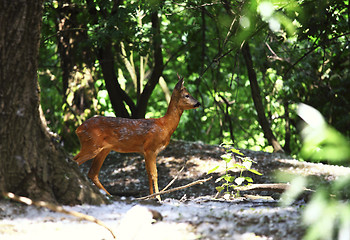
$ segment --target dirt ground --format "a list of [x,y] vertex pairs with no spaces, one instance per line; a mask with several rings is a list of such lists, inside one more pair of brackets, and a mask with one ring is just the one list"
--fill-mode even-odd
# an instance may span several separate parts
[[[188,142],[176,140],[171,142],[167,148],[157,158],[158,182],[161,189],[165,186],[176,176],[178,177],[171,187],[172,188],[188,184],[199,179],[208,178],[207,171],[220,164],[220,169],[211,174],[213,178],[208,182],[161,196],[165,201],[175,200],[182,203],[193,202],[204,205],[214,201],[236,206],[228,215],[210,218],[219,229],[221,218],[232,220],[234,231],[243,234],[248,232],[263,236],[267,239],[300,239],[304,233],[301,221],[301,209],[307,200],[309,195],[305,194],[289,208],[280,207],[279,200],[282,194],[274,191],[257,191],[241,192],[241,196],[248,195],[259,196],[259,198],[244,197],[239,199],[223,200],[222,197],[216,200],[212,200],[217,192],[215,188],[220,185],[214,181],[225,172],[225,164],[220,156],[226,152],[222,147],[193,142]],[[304,162],[293,159],[283,154],[260,152],[248,150],[242,150],[243,153],[254,161],[253,168],[264,175],[259,176],[248,172],[243,175],[253,177],[254,183],[283,183],[289,180],[288,176],[299,175],[308,177],[309,181],[308,188],[315,189],[320,182],[326,183],[334,180],[339,176],[350,174],[350,168]],[[101,182],[117,200],[122,196],[134,198],[148,195],[148,181],[143,157],[136,154],[127,154],[111,153],[103,165],[100,176]],[[206,233],[202,231],[216,227],[211,226],[207,228],[205,223],[208,219],[208,215],[201,217],[205,219],[192,222],[195,229],[207,239],[217,239],[213,235]],[[232,234],[225,225],[218,235],[219,239],[239,239],[239,237],[231,238]],[[88,172],[89,163],[83,165],[83,171]],[[254,211],[247,213],[246,209],[254,209]],[[237,171],[230,174],[238,176]],[[265,201],[261,196],[268,196]]]
[[[279,239],[296,240],[301,239],[305,231],[302,221],[302,210],[308,200],[309,194],[305,194],[290,206],[280,206],[281,193],[273,191],[251,191],[241,192],[241,198],[231,199],[225,199],[221,196],[214,198],[217,192],[215,188],[221,184],[214,181],[225,172],[225,162],[220,158],[225,152],[222,147],[176,140],[171,142],[167,148],[159,155],[157,161],[160,189],[167,185],[174,177],[179,176],[170,188],[182,186],[200,179],[208,178],[207,172],[216,166],[221,165],[214,173],[210,174],[213,178],[207,182],[167,194],[162,195],[163,202],[159,203],[154,199],[141,201],[136,198],[148,195],[148,181],[143,157],[136,154],[127,154],[111,153],[107,158],[101,169],[100,178],[101,182],[113,196],[109,205],[99,206],[92,206],[86,205],[70,207],[64,205],[66,209],[81,212],[95,217],[103,221],[117,233],[117,239],[177,239],[208,239],[212,240],[221,239],[249,240],[254,239]],[[0,204],[0,239],[49,239],[85,239],[112,239],[111,234],[103,228],[93,223],[82,221],[60,214],[3,200]],[[255,184],[278,183],[289,182],[291,175],[307,176],[309,180],[308,188],[315,189],[319,183],[328,183],[343,175],[350,174],[350,168],[321,164],[301,162],[284,155],[246,150],[241,151],[254,161],[253,168],[264,175],[260,176],[248,173],[243,174],[252,178]],[[154,223],[147,216],[148,209],[156,211],[162,215],[163,219]],[[88,172],[91,162],[90,160],[80,167],[85,176]],[[231,174],[236,176],[240,173],[234,170]]]
[[[178,176],[177,180],[172,184],[171,188],[184,185],[200,179],[208,178],[207,171],[220,164],[220,169],[209,175],[213,176],[212,180],[202,184],[164,195],[163,198],[186,199],[197,198],[203,196],[214,196],[217,192],[215,188],[221,184],[214,181],[225,172],[225,162],[220,158],[226,151],[221,147],[195,142],[189,142],[177,140],[172,140],[168,147],[160,153],[157,159],[158,181],[160,189],[164,187],[176,176]],[[318,163],[301,162],[283,154],[275,153],[270,153],[248,150],[241,150],[241,152],[254,161],[252,168],[263,174],[259,176],[248,172],[243,174],[253,178],[254,184],[263,183],[281,183],[287,181],[277,177],[280,176],[288,180],[288,175],[300,175],[309,177],[310,189],[314,188],[321,182],[326,183],[336,179],[339,176],[345,175],[350,173],[349,168]],[[113,196],[140,197],[148,195],[148,181],[143,156],[136,154],[123,154],[111,152],[102,166],[99,179],[102,183]],[[278,199],[279,195],[273,191],[259,192],[260,195],[266,195]],[[91,162],[91,160],[80,167],[86,176]],[[238,170],[231,172],[231,175],[238,176],[239,172]],[[180,171],[184,166],[184,170]]]

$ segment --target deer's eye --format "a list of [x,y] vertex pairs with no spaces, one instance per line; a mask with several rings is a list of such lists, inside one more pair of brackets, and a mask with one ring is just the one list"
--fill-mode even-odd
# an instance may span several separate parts
[[187,93],[187,95],[185,95],[185,98],[189,98],[190,97]]

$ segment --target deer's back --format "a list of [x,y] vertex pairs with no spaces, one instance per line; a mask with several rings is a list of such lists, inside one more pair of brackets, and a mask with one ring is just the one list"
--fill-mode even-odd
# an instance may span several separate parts
[[[76,132],[82,144],[89,141],[89,145],[99,148],[109,148],[119,152],[136,152],[144,154],[145,150],[145,144],[156,151],[160,141],[162,142],[163,131],[162,127],[157,124],[157,119],[132,119],[113,117],[96,116],[85,121],[82,125],[77,128]],[[162,144],[167,146],[167,143]]]

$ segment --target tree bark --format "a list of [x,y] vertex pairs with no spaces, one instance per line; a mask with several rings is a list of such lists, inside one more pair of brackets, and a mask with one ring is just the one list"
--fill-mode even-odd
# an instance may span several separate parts
[[256,74],[253,65],[253,63],[248,42],[247,42],[243,45],[242,50],[242,52],[246,65],[248,73],[253,101],[254,101],[254,105],[257,112],[258,117],[258,121],[264,133],[265,138],[267,139],[270,145],[272,145],[274,152],[284,152],[281,146],[275,137],[271,129],[268,121],[265,114],[259,87],[257,80]]
[[82,203],[97,204],[106,202],[105,198],[81,175],[76,165],[54,140],[49,133],[40,107],[39,90],[37,79],[37,61],[39,46],[42,11],[42,1],[36,0],[5,0],[0,3],[0,120],[0,192],[12,192],[37,200],[41,200],[66,204],[78,204]]

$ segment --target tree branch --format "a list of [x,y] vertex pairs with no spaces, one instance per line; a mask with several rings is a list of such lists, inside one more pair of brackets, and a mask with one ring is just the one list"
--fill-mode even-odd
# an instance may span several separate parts
[[[326,44],[323,43],[318,45],[315,43],[319,40],[319,36],[314,42],[313,45],[309,51],[308,51],[302,56],[292,64],[291,65],[286,71],[285,74],[286,75],[300,62],[306,57],[318,48]],[[327,42],[330,42],[335,40],[344,36],[350,35],[350,32],[346,32],[346,33],[336,36],[328,40]]]
[[15,201],[29,205],[33,205],[38,207],[50,209],[52,211],[72,216],[77,218],[95,223],[107,229],[112,235],[115,240],[116,237],[113,231],[103,222],[99,220],[92,216],[88,215],[75,211],[69,211],[65,209],[61,206],[54,205],[54,204],[43,201],[34,201],[29,198],[15,195],[15,194],[8,192],[3,192],[2,195],[11,199]]
[[284,152],[282,148],[273,133],[270,127],[270,125],[265,115],[263,103],[262,103],[260,91],[256,75],[254,68],[249,46],[248,42],[244,43],[244,44],[242,48],[242,52],[246,65],[246,66],[248,73],[248,77],[250,82],[251,92],[255,108],[257,112],[258,117],[258,121],[264,133],[264,136],[273,147],[274,148],[274,152]]
[[164,191],[163,191],[146,196],[138,198],[136,199],[138,200],[142,200],[154,197],[160,195],[176,191],[184,189],[198,184],[202,184],[212,179],[212,176],[206,179],[198,180],[186,185],[178,187]]
[[[253,191],[251,190],[258,191],[272,191],[282,193],[289,189],[290,188],[290,184],[279,183],[275,183],[273,184],[253,184],[245,186],[236,187],[235,190],[240,191]],[[313,192],[315,191],[307,188],[305,188],[302,190],[309,192]]]
[[177,175],[170,181],[166,187],[161,190],[161,192],[166,191],[175,181],[178,177],[179,177],[180,173],[184,170],[186,163],[179,171]]

